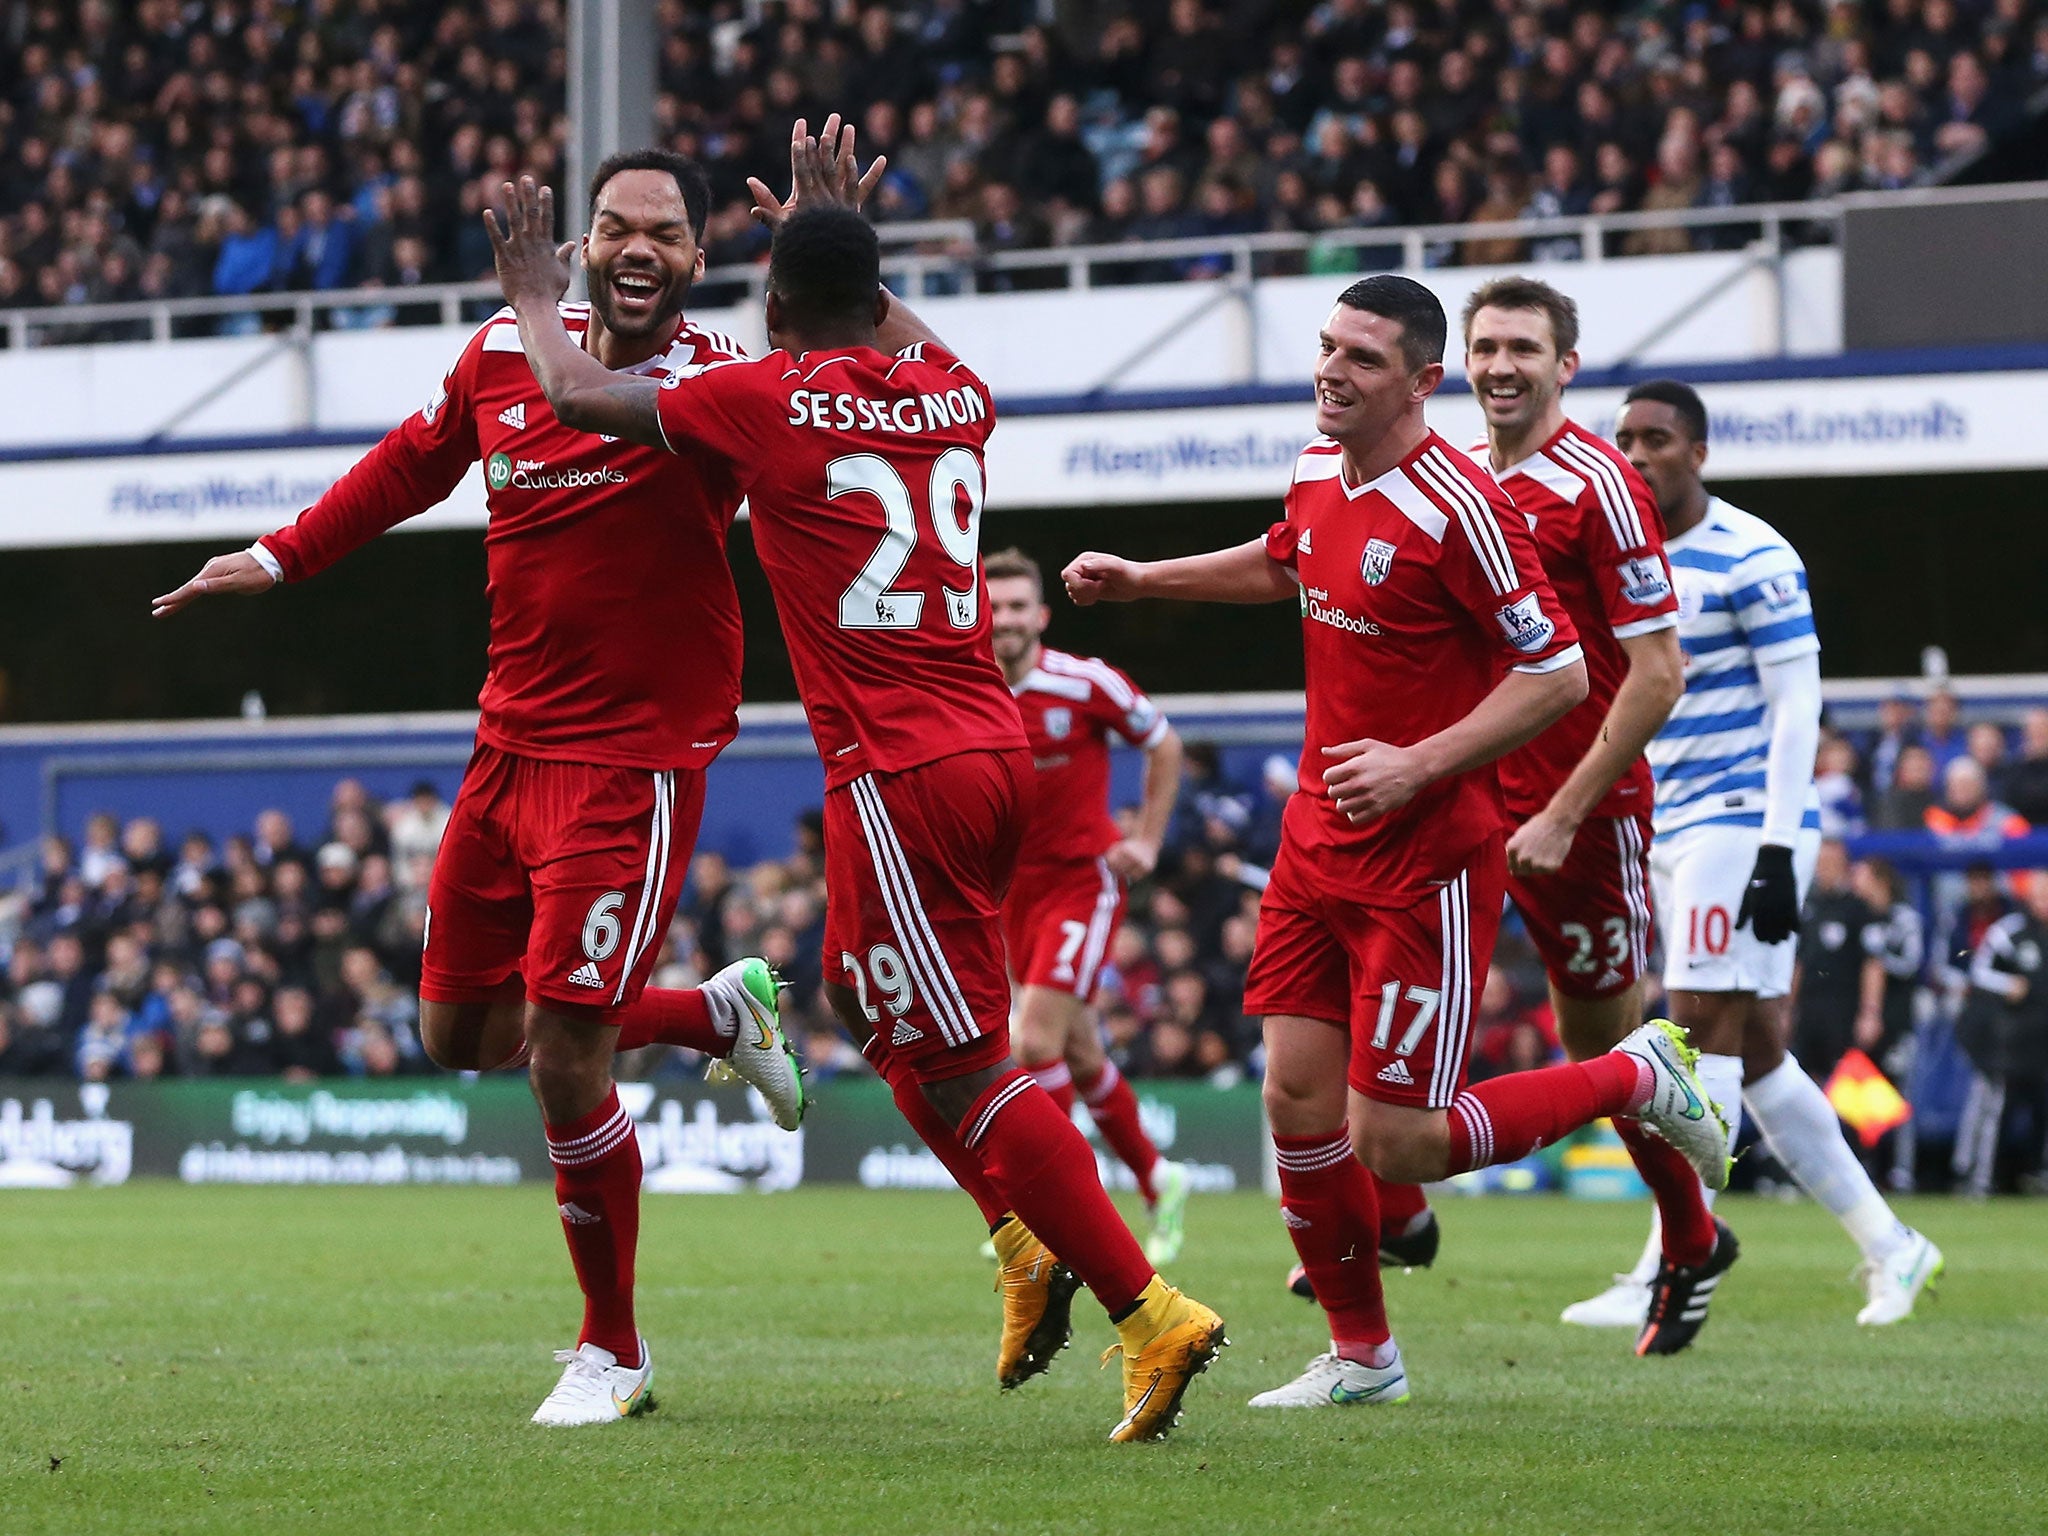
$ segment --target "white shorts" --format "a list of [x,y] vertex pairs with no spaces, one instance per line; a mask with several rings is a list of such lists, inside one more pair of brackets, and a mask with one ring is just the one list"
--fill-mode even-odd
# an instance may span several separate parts
[[[1752,992],[1763,998],[1785,997],[1791,989],[1797,945],[1796,936],[1769,946],[1758,941],[1750,927],[1735,925],[1763,836],[1759,828],[1704,824],[1651,842],[1650,861],[1657,919],[1664,950],[1664,980],[1667,991]],[[1792,858],[1801,906],[1812,883],[1821,838],[1817,829],[1800,832]]]

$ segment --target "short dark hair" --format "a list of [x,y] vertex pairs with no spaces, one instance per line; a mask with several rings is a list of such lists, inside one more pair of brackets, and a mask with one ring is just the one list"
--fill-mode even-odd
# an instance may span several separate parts
[[880,243],[866,219],[850,208],[829,205],[800,210],[781,223],[773,238],[767,284],[778,298],[789,322],[801,328],[870,320],[880,286]]
[[1490,307],[1541,311],[1549,321],[1557,353],[1560,357],[1576,348],[1579,337],[1578,314],[1574,300],[1546,282],[1522,276],[1507,276],[1484,283],[1468,297],[1461,314],[1461,332],[1468,344],[1473,320],[1479,309]]
[[1029,579],[1043,597],[1044,589],[1042,570],[1038,563],[1019,548],[1013,546],[984,556],[984,575],[986,580],[1013,579]]
[[610,180],[626,171],[645,170],[665,172],[672,176],[684,201],[693,236],[701,242],[707,222],[711,192],[708,175],[697,161],[676,151],[655,147],[617,152],[605,158],[593,173],[588,190],[589,216],[594,218],[599,197]]
[[1674,379],[1656,379],[1636,384],[1627,391],[1622,405],[1642,400],[1665,404],[1673,409],[1695,442],[1704,443],[1708,440],[1708,416],[1701,398],[1691,386]]
[[1428,287],[1399,274],[1378,274],[1352,284],[1339,295],[1337,302],[1343,306],[1390,319],[1402,326],[1402,352],[1410,368],[1415,369],[1443,361],[1448,321],[1441,302]]

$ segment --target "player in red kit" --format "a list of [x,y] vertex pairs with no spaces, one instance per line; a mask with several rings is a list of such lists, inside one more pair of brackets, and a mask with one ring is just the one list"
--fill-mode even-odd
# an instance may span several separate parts
[[1447,320],[1436,297],[1411,279],[1383,274],[1346,289],[1323,328],[1315,377],[1319,437],[1300,454],[1281,520],[1263,538],[1210,554],[1146,564],[1084,553],[1063,574],[1076,601],[1153,597],[1242,602],[1299,601],[1306,663],[1307,721],[1299,788],[1284,810],[1281,846],[1262,902],[1244,1009],[1263,1016],[1267,1061],[1264,1095],[1279,1164],[1283,1219],[1330,1325],[1331,1346],[1295,1380],[1251,1400],[1254,1407],[1344,1406],[1402,1401],[1409,1393],[1405,1368],[1388,1326],[1376,1262],[1380,1222],[1375,1179],[1410,1185],[1522,1156],[1600,1116],[1638,1115],[1691,1156],[1705,1178],[1726,1182],[1721,1126],[1701,1097],[1675,1026],[1648,1026],[1594,1061],[1506,1075],[1466,1089],[1463,1070],[1476,993],[1489,965],[1506,883],[1504,811],[1495,761],[1564,716],[1587,695],[1581,646],[1545,577],[1527,526],[1490,476],[1428,428],[1423,410],[1440,381]]
[[[718,457],[739,479],[826,777],[827,967],[835,1010],[896,1091],[899,1105],[988,1214],[1008,1278],[1021,1264],[1036,1286],[1062,1266],[1090,1287],[1116,1324],[1124,1357],[1125,1411],[1112,1440],[1158,1439],[1172,1427],[1184,1390],[1224,1343],[1222,1319],[1161,1281],[1103,1192],[1087,1142],[1008,1052],[1008,985],[998,910],[1021,834],[1032,769],[1017,710],[991,653],[978,541],[992,408],[987,388],[881,287],[875,232],[851,209],[852,143],[828,120],[824,151],[796,125],[792,205],[763,204],[775,231],[767,280],[768,358],[682,370],[662,383],[611,373],[572,343],[555,307],[568,273],[548,243],[549,198],[526,183],[514,194],[508,234],[489,221],[501,278],[540,380],[558,414],[584,429]],[[998,1367],[1007,1386],[1035,1372],[1066,1339],[1063,1316],[1053,1337],[1007,1339]]]
[[[741,494],[733,472],[707,454],[676,455],[579,433],[553,416],[521,349],[516,321],[502,312],[475,332],[429,405],[399,426],[298,520],[243,553],[216,558],[181,589],[156,600],[160,616],[209,594],[259,592],[313,575],[384,531],[437,505],[480,460],[488,495],[489,659],[475,747],[430,879],[420,1032],[429,1055],[445,1068],[492,1069],[530,1054],[530,1076],[546,1125],[560,1214],[586,1305],[580,1340],[535,1422],[554,1425],[613,1421],[651,1405],[652,1366],[634,1322],[633,1289],[641,1166],[637,1137],[610,1080],[613,1050],[665,1041],[729,1059],[790,1128],[802,1117],[804,1089],[776,1017],[776,985],[762,960],[741,960],[689,992],[647,989],[691,853],[703,802],[705,768],[736,732],[742,628],[724,543]],[[560,313],[594,363],[655,376],[738,356],[730,340],[687,323],[681,305],[698,272],[709,189],[696,163],[664,150],[615,155],[595,173],[583,258],[593,298]]]
[[[1179,738],[1163,715],[1130,678],[1104,661],[1054,650],[1041,643],[1049,619],[1039,565],[1013,548],[989,556],[986,563],[994,652],[1023,715],[1037,776],[1036,802],[1002,914],[1018,1001],[1013,1022],[1019,1060],[1067,1113],[1078,1098],[1087,1105],[1103,1138],[1131,1170],[1154,1221],[1145,1254],[1155,1264],[1171,1264],[1182,1248],[1188,1184],[1185,1169],[1163,1159],[1142,1126],[1136,1094],[1104,1051],[1090,1008],[1108,946],[1121,920],[1127,883],[1151,874],[1174,806],[1182,754]],[[1145,753],[1144,789],[1131,836],[1122,835],[1109,815],[1109,739],[1112,735]]]
[[[1561,394],[1577,371],[1578,312],[1568,296],[1537,280],[1513,276],[1485,284],[1469,297],[1463,312],[1467,375],[1486,415],[1489,466],[1529,523],[1547,573],[1585,648],[1590,687],[1588,699],[1544,733],[1500,760],[1508,817],[1518,825],[1507,843],[1510,893],[1545,964],[1559,1032],[1569,1057],[1582,1061],[1610,1048],[1642,1024],[1644,973],[1652,938],[1649,856],[1652,777],[1643,753],[1684,691],[1684,663],[1677,636],[1677,598],[1663,547],[1663,524],[1651,490],[1618,449],[1566,419]],[[1733,1233],[1709,1211],[1692,1168],[1671,1146],[1624,1119],[1616,1126],[1658,1204],[1664,1256],[1636,1353],[1672,1354],[1686,1347],[1703,1327],[1712,1295],[1739,1252]],[[1708,1081],[1707,1089],[1732,1106],[1735,1091]]]

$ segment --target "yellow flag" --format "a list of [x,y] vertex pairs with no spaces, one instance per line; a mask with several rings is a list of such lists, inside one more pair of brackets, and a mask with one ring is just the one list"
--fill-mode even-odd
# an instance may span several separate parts
[[1838,1116],[1856,1131],[1866,1148],[1875,1146],[1887,1132],[1911,1119],[1911,1107],[1863,1050],[1853,1048],[1844,1055],[1825,1085],[1825,1094]]

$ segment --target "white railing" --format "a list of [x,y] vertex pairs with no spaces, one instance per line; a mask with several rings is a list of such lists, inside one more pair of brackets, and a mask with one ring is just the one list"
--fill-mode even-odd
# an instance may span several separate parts
[[[1234,235],[992,252],[977,249],[972,222],[957,219],[881,225],[885,279],[907,295],[977,293],[1025,286],[1076,289],[1117,286],[1193,271],[1240,286],[1259,276],[1306,269],[1310,259],[1348,250],[1399,251],[1396,269],[1412,271],[1453,263],[1455,248],[1470,242],[1512,241],[1523,246],[1542,245],[1546,259],[1597,263],[1610,257],[1609,246],[1637,233],[1736,231],[1728,245],[1746,247],[1758,262],[1775,265],[1791,247],[1839,241],[1844,214],[1853,208],[2015,201],[2048,197],[2048,182],[1851,194],[1832,199],[1508,221]],[[289,292],[0,311],[0,339],[12,348],[113,339],[106,327],[133,329],[158,342],[170,339],[189,323],[239,316],[288,318],[290,335],[309,335],[322,324],[461,323],[464,307],[498,302],[497,284],[484,281],[399,288]],[[759,301],[765,264],[713,267],[698,286]],[[416,323],[397,311],[416,311]]]
[[[1316,233],[1266,233],[991,252],[976,249],[973,224],[958,220],[877,226],[885,243],[884,278],[908,295],[997,291],[1016,286],[1084,288],[1128,285],[1148,270],[1200,264],[1203,274],[1241,283],[1269,272],[1304,269],[1312,255],[1359,249],[1398,250],[1400,270],[1450,263],[1436,259],[1437,249],[1471,241],[1572,242],[1579,261],[1605,260],[1609,243],[1637,232],[1728,229],[1745,231],[1741,244],[1760,244],[1773,257],[1788,247],[1792,226],[1807,231],[1803,244],[1837,238],[1843,205],[1835,200],[1495,222],[1343,229]],[[169,340],[194,323],[234,316],[264,317],[301,335],[322,325],[392,324],[412,310],[420,323],[459,324],[465,307],[498,302],[497,284],[483,281],[390,288],[292,292],[0,310],[0,336],[12,348],[121,339]],[[765,278],[764,264],[712,268],[698,289],[736,287],[757,301]],[[137,334],[117,339],[115,328]]]

